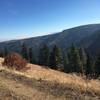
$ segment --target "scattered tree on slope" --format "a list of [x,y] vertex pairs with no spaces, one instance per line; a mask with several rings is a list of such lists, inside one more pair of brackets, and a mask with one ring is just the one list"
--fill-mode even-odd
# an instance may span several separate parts
[[97,58],[95,64],[95,73],[98,78],[100,74],[100,52],[97,56]]
[[61,52],[60,48],[59,48],[55,45],[53,48],[53,49],[50,54],[49,59],[49,66],[54,69],[59,70],[63,70],[63,61]]
[[43,44],[42,48],[40,49],[39,58],[39,64],[42,65],[48,66],[49,53],[49,49],[46,44]]

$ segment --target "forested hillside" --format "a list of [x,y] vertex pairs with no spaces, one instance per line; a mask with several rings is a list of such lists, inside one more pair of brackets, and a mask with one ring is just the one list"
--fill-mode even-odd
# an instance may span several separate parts
[[[89,50],[90,52],[92,51],[96,52],[96,48],[96,47],[97,47],[100,47],[99,44],[100,44],[98,40],[98,44],[97,42],[96,45],[98,45],[94,48],[92,49],[90,49],[89,48],[92,48],[90,47],[91,43],[87,41],[83,42],[81,42],[85,40],[85,38],[90,38],[89,40],[90,42],[91,40],[93,45],[93,46],[95,45],[94,40],[92,41],[91,36],[92,38],[92,34],[94,38],[95,37],[97,36],[97,33],[96,33],[99,29],[100,31],[100,24],[92,24],[90,25],[86,25],[73,28],[65,30],[61,32],[52,34],[53,35],[49,35],[36,37],[26,39],[18,40],[9,41],[5,42],[1,42],[0,45],[0,49],[8,48],[9,51],[14,51],[19,52],[21,51],[21,47],[23,44],[24,43],[28,48],[32,47],[36,57],[38,56],[39,51],[43,44],[45,44],[50,48],[51,48],[55,45],[59,46],[62,50],[62,51],[66,52],[67,48],[69,48],[72,43],[76,43],[74,44],[81,46],[84,42],[84,47],[85,47],[89,49]],[[99,39],[100,37],[99,36],[97,37],[99,41],[100,39]]]
[[1,57],[5,57],[11,53],[14,52],[18,53],[29,62],[31,63],[49,67],[49,68],[61,71],[68,73],[72,73],[74,72],[83,74],[89,77],[95,78],[99,77],[100,73],[100,67],[99,69],[100,61],[100,39],[100,24],[92,24],[94,25],[89,25],[77,27],[66,30],[65,30],[62,32],[51,35],[44,36],[33,38],[26,39],[20,40],[15,40],[11,41],[3,42],[0,43],[0,55]]

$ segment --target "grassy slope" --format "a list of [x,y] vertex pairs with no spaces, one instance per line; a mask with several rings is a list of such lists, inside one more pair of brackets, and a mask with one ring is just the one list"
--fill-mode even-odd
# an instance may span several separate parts
[[[48,69],[45,69],[40,66],[28,64],[30,65],[27,66],[31,68],[28,71],[24,72],[19,72],[10,70],[6,68],[0,67],[0,100],[21,100],[67,100],[65,99],[70,100],[99,100],[100,98],[100,81],[96,80],[85,80],[80,77],[76,76],[77,75],[72,75],[63,73],[56,71]],[[1,63],[3,60],[4,59],[0,59]]]

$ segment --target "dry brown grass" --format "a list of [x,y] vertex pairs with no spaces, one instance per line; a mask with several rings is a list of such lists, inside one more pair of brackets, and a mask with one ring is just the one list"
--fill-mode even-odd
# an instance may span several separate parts
[[[0,90],[1,97],[0,95],[0,100],[34,100],[34,99],[31,98],[35,98],[35,100],[39,100],[41,100],[41,96],[43,98],[48,98],[48,97],[51,98],[55,98],[51,95],[49,95],[46,97],[46,94],[42,92],[41,92],[34,88],[34,89],[26,85],[19,83],[21,82],[17,82],[14,80],[9,79],[13,77],[8,78],[3,76],[1,78],[0,76],[0,81],[1,89],[0,87],[1,92]],[[49,100],[51,99],[47,99]]]
[[88,91],[86,90],[92,91],[98,93],[100,93],[100,81],[98,80],[89,80],[83,79],[83,78],[78,76],[74,74],[72,75],[73,74],[68,74],[61,72],[49,69],[42,68],[42,67],[37,65],[33,65],[29,64],[28,66],[30,66],[30,70],[27,70],[25,73],[25,74],[30,76],[31,77],[35,77],[33,78],[40,79],[50,81],[54,81],[58,83],[65,84],[72,86],[72,88],[76,88],[76,87],[81,90],[84,91]]
[[[1,68],[0,67],[1,73],[3,69],[5,74],[0,74],[1,77],[0,78],[6,83],[10,82],[10,84],[7,85],[8,88],[11,83],[12,85],[12,89],[10,87],[10,91],[16,87],[15,84],[18,88],[19,86],[19,90],[18,89],[17,90],[15,89],[16,95],[20,95],[16,92],[19,91],[25,94],[23,94],[19,93],[22,95],[23,95],[27,96],[31,98],[30,100],[99,100],[100,98],[100,81],[98,80],[86,80],[81,77],[78,76],[74,74],[73,75],[69,74],[66,74],[62,72],[56,71],[49,69],[42,68],[41,66],[29,64],[28,65],[27,67],[30,67],[30,69],[24,72],[14,71],[16,70],[10,70],[6,68],[2,67]],[[24,92],[25,90],[26,92],[28,88],[29,94],[26,94]],[[3,60],[1,57],[0,61],[0,65],[3,61]],[[31,95],[30,94],[35,94],[34,95],[35,99],[32,99],[33,96]],[[15,85],[14,85],[13,84],[13,80],[14,82]],[[35,93],[33,92],[36,91]]]

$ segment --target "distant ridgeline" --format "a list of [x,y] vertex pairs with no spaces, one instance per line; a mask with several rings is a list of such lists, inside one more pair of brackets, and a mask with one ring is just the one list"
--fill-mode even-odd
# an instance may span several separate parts
[[41,48],[43,44],[46,44],[51,50],[53,46],[56,45],[60,48],[66,53],[67,49],[69,48],[72,43],[73,43],[78,46],[80,47],[84,47],[87,50],[93,54],[95,54],[100,48],[100,24],[93,24],[91,25],[86,25],[73,28],[65,30],[61,32],[50,35],[35,37],[26,39],[18,40],[9,41],[5,42],[1,42],[0,45],[0,49],[2,49],[6,48],[10,51],[13,51],[20,52],[21,48],[24,42],[25,46],[26,44],[28,48],[32,47],[34,52],[35,52],[35,55],[38,56],[39,49]]
[[[0,55],[4,57],[9,53],[12,52],[16,52],[20,54],[25,58],[32,63],[40,64],[41,65],[50,66],[51,68],[63,71],[63,70],[67,72],[76,72],[87,73],[85,67],[86,69],[86,64],[90,64],[91,66],[91,60],[93,63],[91,69],[90,67],[88,73],[90,71],[94,73],[94,69],[93,68],[95,62],[96,64],[96,55],[99,53],[100,49],[100,24],[93,24],[91,25],[86,25],[73,28],[62,31],[63,32],[56,33],[52,35],[41,36],[27,39],[17,40],[2,42],[0,44]],[[67,67],[70,66],[70,68]],[[67,66],[66,68],[64,67]],[[92,60],[93,57],[93,61]]]

